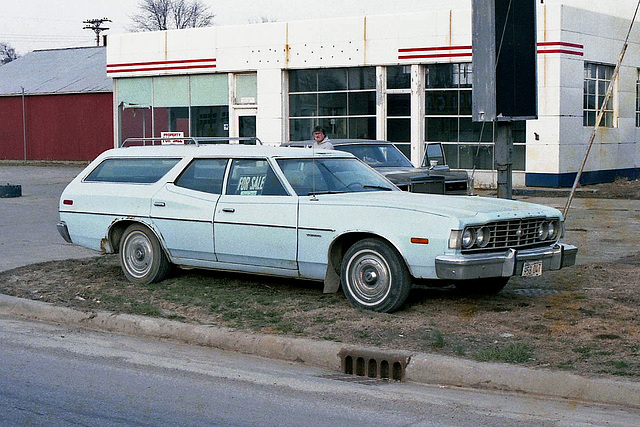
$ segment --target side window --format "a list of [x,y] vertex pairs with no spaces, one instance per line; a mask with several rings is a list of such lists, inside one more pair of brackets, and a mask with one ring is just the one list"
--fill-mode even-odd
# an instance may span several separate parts
[[175,182],[175,185],[181,187],[214,194],[221,194],[225,170],[229,159],[194,159],[181,174]]
[[317,192],[327,191],[329,187],[319,168],[319,164],[315,164],[312,160],[306,159],[288,159],[284,160],[278,160],[279,165],[288,181],[299,196],[305,196]]
[[267,161],[263,159],[240,159],[233,160],[226,191],[227,195],[287,195],[286,191],[275,174]]
[[134,183],[144,184],[155,183],[177,164],[180,158],[137,158],[129,157],[127,158],[113,158],[107,159],[100,163],[85,179],[85,181],[93,182]]

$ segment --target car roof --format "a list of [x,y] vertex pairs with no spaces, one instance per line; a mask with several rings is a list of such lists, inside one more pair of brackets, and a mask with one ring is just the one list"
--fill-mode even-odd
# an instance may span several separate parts
[[177,157],[220,156],[243,157],[283,157],[300,158],[317,156],[326,157],[352,157],[349,153],[332,150],[324,150],[309,148],[296,148],[266,145],[220,144],[207,145],[183,144],[166,144],[168,145],[133,146],[111,149],[104,152],[100,157]]

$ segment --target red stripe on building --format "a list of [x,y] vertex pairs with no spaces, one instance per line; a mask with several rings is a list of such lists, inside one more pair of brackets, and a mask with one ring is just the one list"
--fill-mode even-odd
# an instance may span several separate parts
[[559,53],[568,54],[572,55],[583,56],[583,53],[581,52],[572,51],[563,49],[550,49],[548,50],[537,50],[537,53]]
[[139,72],[142,71],[151,71],[174,70],[199,69],[217,68],[215,64],[213,65],[204,65],[186,66],[164,67],[158,67],[136,68],[132,68],[117,70],[107,70],[107,74],[114,73]]
[[209,59],[200,59],[182,60],[160,61],[141,62],[131,63],[107,64],[107,68],[112,67],[116,67],[139,66],[154,65],[177,64],[191,63],[210,62],[216,62],[216,58],[211,58]]
[[[399,60],[429,59],[438,58],[472,57],[471,50],[473,46],[466,45],[464,46],[437,46],[429,47],[401,48],[397,49],[399,54],[403,53],[405,55],[398,55]],[[559,41],[557,42],[541,42],[537,43],[537,53],[543,54],[550,53],[559,53],[572,55],[583,56],[582,50],[584,46],[580,44]],[[458,52],[462,50],[466,50],[469,52]],[[405,53],[414,53],[409,55]]]
[[580,44],[565,42],[538,42],[537,45],[538,47],[543,46],[556,46],[571,47],[581,49],[585,48],[584,47],[584,46]]
[[436,58],[459,57],[471,57],[473,53],[470,52],[466,53],[459,53],[437,54],[414,55],[402,55],[398,56],[398,59],[413,59]]
[[398,49],[398,53],[411,52],[419,52],[432,51],[449,50],[453,50],[472,49],[471,45],[466,46],[445,46],[431,47],[409,48],[402,48]]
[[198,69],[205,69],[216,68],[216,58],[210,58],[208,59],[174,60],[168,61],[154,61],[129,63],[107,64],[107,73],[124,73],[129,72],[152,71],[175,70]]

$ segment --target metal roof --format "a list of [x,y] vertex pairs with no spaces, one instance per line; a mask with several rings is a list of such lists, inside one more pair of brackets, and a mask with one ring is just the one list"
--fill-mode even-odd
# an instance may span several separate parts
[[24,93],[28,95],[39,94],[59,94],[97,92],[113,92],[113,81],[106,75],[106,47],[83,47],[79,48],[40,50],[31,52],[26,55],[4,65],[0,66],[0,96],[21,94],[24,87]]

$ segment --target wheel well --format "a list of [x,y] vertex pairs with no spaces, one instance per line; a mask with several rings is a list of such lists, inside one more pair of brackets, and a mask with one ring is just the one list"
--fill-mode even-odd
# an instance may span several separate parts
[[[342,261],[345,254],[353,244],[364,239],[371,238],[376,238],[387,243],[396,250],[395,245],[386,239],[376,234],[364,232],[352,232],[340,236],[334,241],[329,250],[329,268],[333,268],[336,273],[340,275]],[[400,255],[404,263],[404,258],[401,253]]]
[[111,244],[114,253],[119,253],[120,243],[123,235],[126,229],[131,225],[136,223],[149,227],[145,224],[137,221],[129,220],[122,220],[112,224],[109,230],[108,237],[109,241]]

